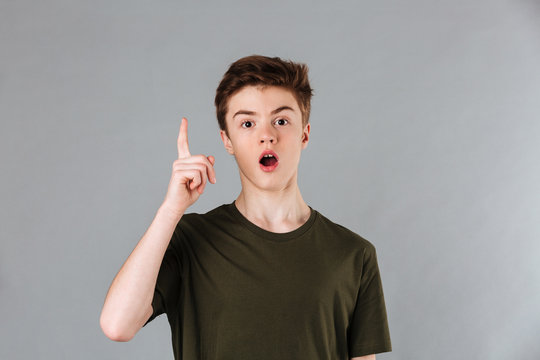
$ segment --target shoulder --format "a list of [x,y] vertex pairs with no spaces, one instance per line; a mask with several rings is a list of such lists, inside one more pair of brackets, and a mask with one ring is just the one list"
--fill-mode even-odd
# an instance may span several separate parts
[[191,221],[203,220],[222,215],[222,214],[226,213],[226,209],[227,205],[223,204],[216,207],[205,212],[195,212],[193,211],[184,213],[181,219],[188,222]]
[[203,213],[195,212],[186,212],[182,217],[177,226],[177,230],[185,232],[205,232],[216,226],[220,227],[221,225],[225,225],[230,222],[230,217],[227,203],[216,207]]
[[331,220],[327,217],[318,212],[320,231],[327,233],[332,236],[334,240],[337,240],[356,249],[373,252],[376,250],[374,244],[356,232],[336,222]]

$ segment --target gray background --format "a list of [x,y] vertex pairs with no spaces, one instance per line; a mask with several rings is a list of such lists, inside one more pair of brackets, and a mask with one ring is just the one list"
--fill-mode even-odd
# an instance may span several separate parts
[[0,89],[1,120],[0,143],[1,168],[0,359],[173,359],[167,316],[161,315],[127,343],[112,342],[100,331],[99,318],[105,295],[113,278],[150,223],[167,190],[181,116],[189,118],[190,152],[216,156],[217,185],[210,184],[190,212],[204,212],[235,199],[240,190],[237,166],[220,141],[213,100],[217,84],[230,63],[244,55],[261,54],[308,63],[313,88],[311,141],[301,157],[299,186],[307,203],[328,217],[362,235],[377,247],[394,352],[376,355],[378,359],[538,359],[540,355],[540,267],[540,172],[538,164],[540,133],[540,5],[531,1],[420,1],[282,2],[227,1],[221,3],[157,1],[2,1],[0,9],[1,48]]

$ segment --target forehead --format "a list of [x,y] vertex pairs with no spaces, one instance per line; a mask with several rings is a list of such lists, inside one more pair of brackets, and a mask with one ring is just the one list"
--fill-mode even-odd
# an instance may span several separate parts
[[288,106],[294,109],[294,112],[300,115],[300,112],[298,104],[291,90],[282,87],[274,86],[268,86],[264,87],[258,86],[245,86],[233,95],[229,100],[229,104],[227,114],[227,118],[239,110],[247,110],[265,114],[271,112],[277,108],[283,106]]

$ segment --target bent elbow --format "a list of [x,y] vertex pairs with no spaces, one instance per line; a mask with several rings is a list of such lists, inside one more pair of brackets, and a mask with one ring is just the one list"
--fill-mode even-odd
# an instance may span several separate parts
[[118,342],[127,342],[131,340],[134,336],[134,334],[129,334],[125,331],[123,331],[117,326],[107,323],[101,316],[100,321],[100,326],[104,334],[111,340]]

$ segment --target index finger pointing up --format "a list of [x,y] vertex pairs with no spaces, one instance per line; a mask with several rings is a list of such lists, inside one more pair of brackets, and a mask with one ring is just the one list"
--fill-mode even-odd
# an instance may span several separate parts
[[177,145],[178,149],[178,158],[186,158],[191,156],[188,145],[187,127],[188,125],[187,119],[183,116],[182,120],[178,137]]

